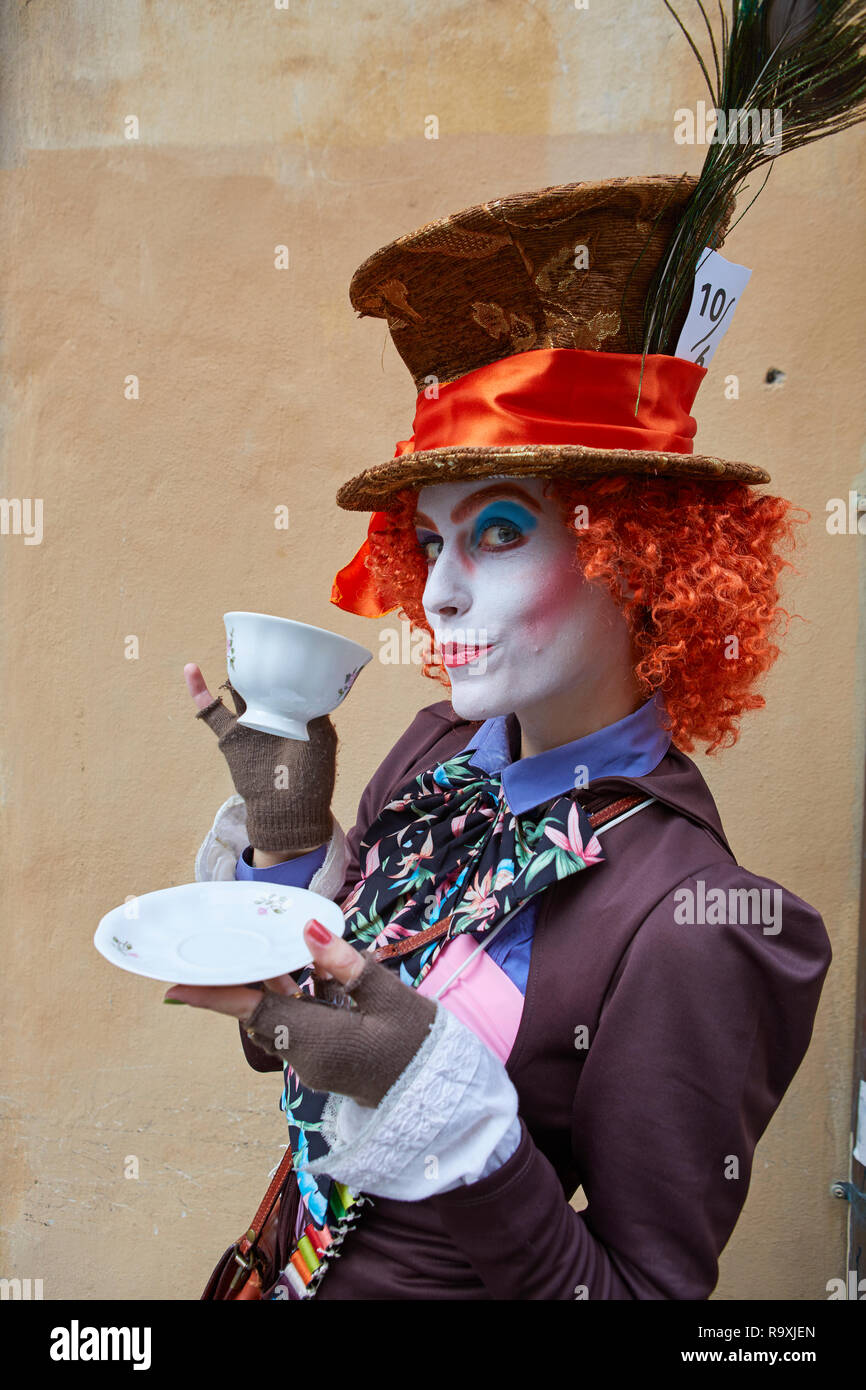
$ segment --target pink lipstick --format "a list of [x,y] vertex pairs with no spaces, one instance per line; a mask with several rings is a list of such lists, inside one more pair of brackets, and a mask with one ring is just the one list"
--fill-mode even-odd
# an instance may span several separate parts
[[441,646],[443,664],[447,667],[455,667],[465,665],[478,659],[482,654],[486,654],[491,648],[491,644],[469,645],[448,642]]

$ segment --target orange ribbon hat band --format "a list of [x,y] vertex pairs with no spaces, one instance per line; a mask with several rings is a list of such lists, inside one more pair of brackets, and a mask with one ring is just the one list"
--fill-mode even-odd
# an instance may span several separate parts
[[[581,445],[592,448],[691,454],[696,425],[690,411],[706,369],[681,358],[664,355],[616,354],[592,350],[556,348],[514,354],[473,371],[437,389],[429,388],[417,396],[412,438],[398,442],[394,457],[427,449],[464,446]],[[383,607],[366,564],[370,546],[366,539],[353,559],[335,577],[330,601],[344,610],[375,618],[394,609]],[[372,513],[367,536],[382,528],[386,513]]]
[[[641,354],[615,354],[589,350],[554,348],[515,354],[475,370],[442,387],[428,399],[426,390],[417,397],[412,443],[416,451],[452,446],[517,446],[529,444],[567,444],[608,449],[649,450],[690,454],[697,425],[689,413],[706,370],[684,359],[659,354],[646,356],[641,380]],[[398,453],[411,451],[398,445]]]

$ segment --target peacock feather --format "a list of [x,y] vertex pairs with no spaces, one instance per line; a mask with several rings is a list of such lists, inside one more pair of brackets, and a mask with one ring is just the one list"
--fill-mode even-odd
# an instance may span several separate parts
[[[733,201],[747,189],[746,179],[767,164],[762,183],[739,214],[738,222],[765,185],[775,157],[866,120],[866,0],[732,0],[729,17],[723,0],[717,0],[719,15],[715,28],[701,0],[695,0],[705,27],[704,53],[669,1],[664,0],[690,45],[703,73],[719,120],[696,186],[647,293],[643,324],[643,353],[674,353],[681,307],[690,297],[698,262],[706,247],[717,245]],[[767,139],[771,115],[773,140]]]

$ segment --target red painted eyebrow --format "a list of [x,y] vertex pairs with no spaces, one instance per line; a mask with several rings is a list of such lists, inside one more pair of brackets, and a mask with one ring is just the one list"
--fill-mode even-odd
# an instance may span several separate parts
[[[535,499],[523,489],[513,484],[506,483],[502,484],[493,484],[475,491],[458,503],[451,513],[451,523],[456,523],[465,519],[479,503],[488,498],[510,496],[519,499],[536,512],[541,513],[541,508]],[[421,512],[415,512],[414,525],[425,525],[435,532],[435,527],[431,519]]]

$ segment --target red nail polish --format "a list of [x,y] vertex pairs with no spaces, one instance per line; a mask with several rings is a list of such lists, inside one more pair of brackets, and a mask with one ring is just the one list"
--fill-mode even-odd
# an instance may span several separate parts
[[313,919],[308,925],[308,930],[311,937],[320,944],[326,944],[331,941],[332,937],[331,933],[320,923]]

